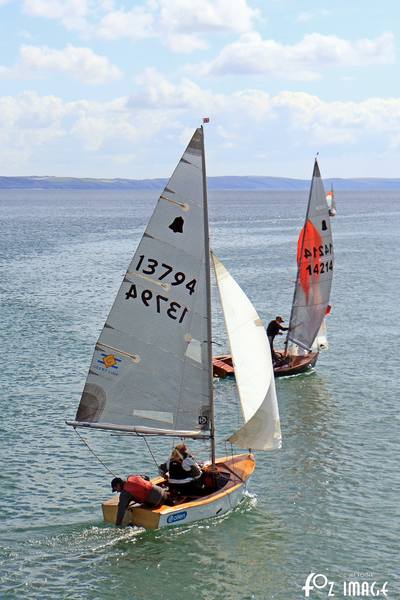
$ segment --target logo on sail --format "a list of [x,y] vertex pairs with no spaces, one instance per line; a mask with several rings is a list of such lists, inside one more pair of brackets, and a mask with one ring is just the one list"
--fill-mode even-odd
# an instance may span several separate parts
[[169,228],[175,233],[183,233],[183,231],[184,219],[180,216],[178,217],[176,217],[173,222],[169,225]]
[[[299,279],[308,303],[310,288],[310,280],[311,272],[314,272],[315,265],[319,263],[319,254],[316,258],[312,251],[308,250],[308,258],[306,259],[302,254],[307,245],[318,248],[323,242],[321,235],[314,225],[311,220],[308,220],[300,233],[298,241],[297,254],[297,262],[300,266]],[[318,268],[314,278],[319,281],[319,271]]]
[[101,353],[102,359],[98,359],[97,362],[99,364],[104,368],[107,369],[112,369],[117,370],[119,365],[117,364],[121,362],[121,359],[112,354],[109,354]]

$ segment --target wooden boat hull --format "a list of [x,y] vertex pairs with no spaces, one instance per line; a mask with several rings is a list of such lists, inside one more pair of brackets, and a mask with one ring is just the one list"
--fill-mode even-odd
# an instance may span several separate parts
[[[123,525],[134,525],[148,529],[158,529],[162,527],[173,526],[191,523],[203,519],[222,515],[230,511],[238,505],[242,498],[248,481],[255,468],[255,460],[253,454],[242,454],[231,457],[217,458],[216,465],[219,472],[228,475],[229,479],[224,487],[206,496],[197,497],[172,506],[164,505],[154,508],[136,504],[128,508],[124,516]],[[117,513],[119,497],[115,496],[102,503],[104,521],[115,524]],[[162,477],[151,479],[154,484],[159,484],[164,481]]]
[[221,355],[213,357],[213,374],[215,377],[224,378],[228,376],[234,376],[234,369],[232,360],[232,356],[228,354],[229,355]]
[[287,364],[284,364],[280,366],[274,366],[274,373],[275,377],[279,377],[300,374],[306,372],[315,366],[318,358],[318,352],[312,352],[304,356],[296,355],[287,355],[288,360]]
[[[318,358],[318,352],[312,352],[306,355],[287,355],[288,362],[279,366],[274,366],[274,373],[275,377],[279,377],[300,374],[306,372],[315,366]],[[213,375],[220,378],[224,378],[228,376],[234,376],[234,370],[231,355],[220,355],[213,358]]]

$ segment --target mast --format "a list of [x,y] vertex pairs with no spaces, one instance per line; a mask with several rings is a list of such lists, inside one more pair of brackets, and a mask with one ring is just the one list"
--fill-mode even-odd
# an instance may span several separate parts
[[290,329],[290,322],[291,324],[294,308],[294,303],[296,295],[297,287],[299,283],[299,279],[301,266],[301,259],[302,259],[305,240],[305,234],[310,208],[312,193],[314,182],[314,178],[316,171],[318,168],[317,158],[315,158],[312,179],[309,193],[309,197],[305,219],[303,228],[304,234],[302,238],[300,253],[300,259],[297,270],[296,282],[294,288],[292,304],[288,330],[286,335],[285,348],[285,357],[288,352],[288,348]]
[[[204,129],[201,125],[202,137],[201,135],[202,142],[203,184],[204,230],[205,252],[205,260],[206,278],[205,276],[208,319],[207,328],[207,347],[209,364],[212,365],[212,340],[211,295],[210,262],[209,228],[208,213],[207,188],[207,184],[204,141]],[[209,370],[209,377],[208,384],[210,403],[210,428],[211,450],[211,457],[212,467],[215,463],[216,454],[215,447],[215,417],[213,387],[213,371],[212,366]]]

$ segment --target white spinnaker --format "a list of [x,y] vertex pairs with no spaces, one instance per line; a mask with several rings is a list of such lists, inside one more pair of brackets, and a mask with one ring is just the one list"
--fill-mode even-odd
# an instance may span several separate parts
[[229,438],[230,442],[240,447],[262,450],[273,450],[281,447],[281,431],[270,348],[264,326],[254,307],[243,291],[218,258],[213,254],[213,261],[235,370],[235,375],[245,424]]
[[95,348],[91,365],[75,421],[69,424],[107,429],[133,430],[148,433],[183,434],[200,434],[210,426],[211,386],[211,362],[209,336],[209,321],[211,317],[206,290],[209,279],[208,256],[206,261],[205,245],[208,240],[208,223],[206,219],[206,196],[204,170],[203,132],[201,128],[196,130],[179,163],[161,195],[125,276]]

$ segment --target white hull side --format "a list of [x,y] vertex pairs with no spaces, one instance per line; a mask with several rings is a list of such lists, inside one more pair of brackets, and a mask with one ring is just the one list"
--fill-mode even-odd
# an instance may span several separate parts
[[176,510],[167,514],[160,515],[159,528],[186,524],[205,519],[223,515],[234,509],[238,505],[242,499],[246,489],[246,481],[239,487],[230,493],[207,504]]

